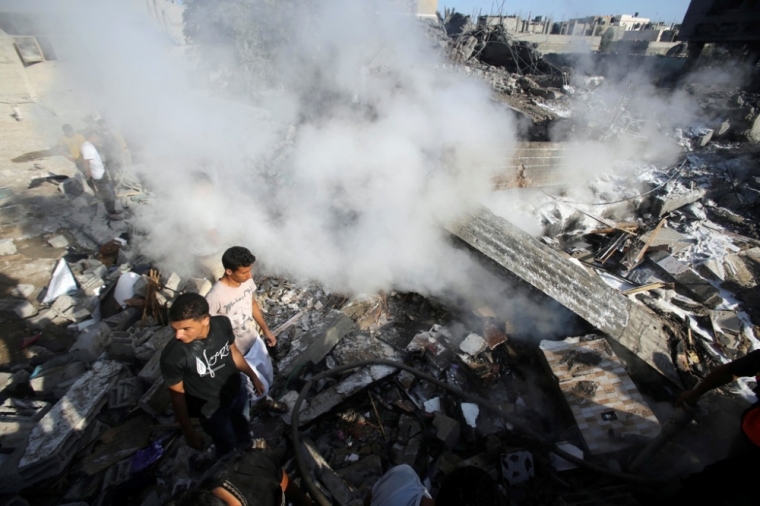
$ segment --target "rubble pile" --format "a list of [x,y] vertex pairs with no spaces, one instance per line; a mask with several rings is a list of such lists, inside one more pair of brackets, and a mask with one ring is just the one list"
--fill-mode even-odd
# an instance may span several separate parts
[[[544,124],[568,116],[567,101],[576,92],[569,84],[571,69],[558,66],[544,59],[533,43],[516,40],[501,26],[484,27],[473,24],[469,17],[457,12],[449,11],[436,27],[427,27],[427,36],[445,48],[450,64],[443,64],[446,70],[475,76],[488,82],[495,92],[495,98],[527,116],[536,124]],[[537,140],[547,138],[548,134],[539,128],[532,136]]]
[[[621,177],[605,176],[590,184],[598,201],[594,206],[561,198],[548,200],[541,212],[549,243],[573,257],[591,273],[626,295],[640,301],[665,318],[675,322],[678,333],[670,343],[671,354],[685,386],[690,387],[713,366],[741,356],[760,345],[757,339],[758,311],[756,292],[758,233],[754,219],[760,187],[757,181],[757,148],[751,145],[710,144],[702,147],[700,142],[689,142],[682,162],[668,168],[649,167],[632,176]],[[605,205],[606,200],[618,203]]]

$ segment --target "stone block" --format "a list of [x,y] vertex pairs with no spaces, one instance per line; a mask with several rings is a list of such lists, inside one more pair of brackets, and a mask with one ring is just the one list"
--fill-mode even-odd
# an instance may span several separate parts
[[0,299],[0,312],[5,313],[12,314],[19,318],[24,319],[29,318],[37,314],[37,309],[28,301],[24,299],[7,298],[5,299]]
[[106,347],[106,351],[110,359],[124,361],[129,361],[135,359],[135,351],[132,336],[127,332],[122,331],[112,332],[111,338]]
[[706,194],[706,190],[702,188],[696,188],[689,190],[685,190],[678,192],[671,192],[663,195],[659,195],[653,199],[652,206],[652,213],[656,216],[661,217],[670,212],[695,202],[703,198]]
[[133,307],[127,307],[126,309],[102,321],[110,327],[112,331],[124,331],[128,329],[141,318],[142,314],[141,311]]
[[15,254],[17,250],[13,239],[8,238],[6,239],[0,239],[0,256],[10,255]]
[[19,284],[11,290],[10,295],[13,297],[24,298],[29,299],[34,293],[36,289],[34,285],[30,284]]
[[82,331],[74,344],[70,349],[72,351],[80,351],[84,360],[93,361],[97,359],[106,349],[110,340],[112,332],[107,324],[100,322],[100,323],[91,325],[87,327]]
[[421,433],[411,438],[404,451],[400,464],[406,464],[412,467],[415,465],[423,440],[423,434]]
[[7,372],[0,372],[0,391],[4,390],[10,383],[14,374]]
[[13,311],[19,318],[24,319],[29,318],[36,315],[38,312],[37,308],[29,302],[25,300],[21,300],[16,306]]
[[79,441],[85,428],[103,406],[111,386],[115,382],[123,366],[119,363],[108,361],[99,361],[73,384],[69,391],[40,421],[33,430],[24,454],[19,463],[18,469],[27,487],[43,479],[58,475],[63,471],[79,448]]
[[144,393],[144,388],[142,380],[136,377],[132,377],[119,380],[110,392],[109,403],[109,408],[114,409],[137,406]]
[[163,282],[164,288],[168,289],[174,292],[178,291],[182,283],[182,279],[176,272],[172,272]]
[[69,247],[69,242],[65,236],[59,234],[50,238],[47,242],[54,248],[58,248],[60,249]]
[[459,422],[441,413],[436,413],[433,423],[437,430],[436,437],[445,443],[445,444],[450,450],[455,447],[460,437],[461,429]]
[[295,368],[308,363],[319,363],[344,336],[357,328],[352,319],[340,311],[332,310],[326,315],[324,319],[292,342],[290,353],[279,362],[279,368],[280,374],[286,376],[291,374]]
[[464,340],[460,345],[460,349],[464,352],[472,356],[475,356],[481,353],[487,349],[487,344],[485,340],[480,336],[471,332]]
[[658,251],[648,255],[648,259],[651,263],[676,284],[676,288],[692,299],[713,308],[722,302],[722,298],[719,290],[708,281],[700,276],[694,271],[671,255],[663,251]]

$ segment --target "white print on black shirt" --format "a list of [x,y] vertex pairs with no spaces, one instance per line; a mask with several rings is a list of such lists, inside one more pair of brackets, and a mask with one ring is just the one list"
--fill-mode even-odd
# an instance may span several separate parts
[[196,363],[197,371],[200,377],[209,376],[214,379],[216,371],[220,369],[226,364],[222,364],[215,367],[213,366],[219,361],[230,354],[230,346],[227,342],[222,348],[209,358],[206,354],[206,350],[203,350],[203,357],[205,363],[196,356]]

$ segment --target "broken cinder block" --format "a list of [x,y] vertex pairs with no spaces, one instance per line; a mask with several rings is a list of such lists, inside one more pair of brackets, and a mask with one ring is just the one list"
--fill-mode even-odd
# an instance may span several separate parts
[[13,239],[8,238],[6,239],[0,239],[0,256],[10,255],[15,254],[17,250]]
[[713,308],[722,302],[722,298],[719,290],[708,281],[700,276],[694,271],[671,255],[663,251],[658,251],[648,255],[648,260],[657,268],[675,282],[677,288],[679,288],[688,296],[694,300]]
[[57,248],[61,249],[69,247],[69,243],[65,236],[59,234],[51,238],[47,241],[53,248]]
[[461,429],[459,422],[439,412],[435,416],[433,423],[437,430],[436,437],[445,443],[445,444],[450,450],[455,447],[460,437]]
[[353,320],[340,311],[331,310],[324,319],[308,331],[303,334],[296,340],[292,344],[290,353],[279,362],[279,373],[287,377],[295,368],[310,362],[319,363],[341,339],[356,328]]
[[475,356],[481,353],[486,350],[487,344],[485,340],[480,336],[471,332],[460,345],[460,349],[471,356]]

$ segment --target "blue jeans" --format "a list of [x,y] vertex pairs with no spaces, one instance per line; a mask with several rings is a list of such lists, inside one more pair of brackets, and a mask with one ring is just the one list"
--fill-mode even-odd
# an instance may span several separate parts
[[246,388],[241,386],[233,401],[228,405],[220,407],[214,414],[207,418],[200,416],[200,422],[203,430],[211,437],[216,449],[217,456],[221,456],[231,452],[236,448],[252,448],[252,439],[250,433],[250,406]]

